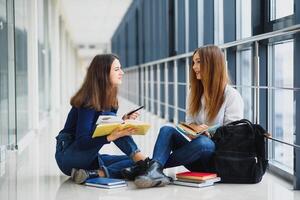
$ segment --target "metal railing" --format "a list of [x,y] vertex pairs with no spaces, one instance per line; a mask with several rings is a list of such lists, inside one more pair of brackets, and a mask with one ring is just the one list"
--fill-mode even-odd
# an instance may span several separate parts
[[[121,94],[138,104],[141,103],[137,101],[141,95],[141,102],[145,102],[145,108],[149,111],[154,112],[154,106],[156,102],[157,111],[156,114],[161,114],[161,105],[165,105],[164,119],[169,120],[168,110],[169,106],[174,108],[174,117],[170,120],[175,123],[178,122],[178,97],[177,99],[178,91],[178,60],[185,60],[185,79],[186,91],[188,91],[188,84],[187,84],[189,77],[189,60],[194,52],[191,52],[179,55],[145,63],[137,66],[132,66],[124,69],[125,73],[139,73],[141,76],[141,83],[137,78],[135,81],[135,85],[139,85],[141,89],[141,94],[136,91],[130,91],[129,85],[126,86]],[[300,25],[296,25],[276,31],[275,31],[227,43],[218,46],[223,49],[227,63],[227,48],[237,47],[241,45],[252,44],[254,43],[254,85],[250,86],[232,85],[236,87],[250,87],[254,89],[254,120],[257,124],[260,122],[259,117],[259,103],[260,89],[280,89],[299,90],[299,88],[290,88],[276,87],[260,86],[259,77],[260,66],[259,65],[259,41],[282,36],[294,34],[300,32]],[[158,80],[161,65],[163,66],[164,72],[164,91],[165,101],[161,102],[159,97],[155,102],[153,97],[156,89],[157,98],[161,93],[161,83],[159,78]],[[173,86],[174,101],[173,106],[169,104],[169,86],[170,82],[168,81],[169,67],[172,63],[173,71],[173,77],[174,81],[172,82]],[[157,83],[157,87],[154,89],[154,67],[156,71]],[[136,95],[136,98],[132,98],[132,95]],[[150,80],[149,77],[149,70],[150,72]],[[125,82],[128,82],[125,77]],[[148,86],[150,82],[150,89]],[[151,97],[149,95],[149,88]]]

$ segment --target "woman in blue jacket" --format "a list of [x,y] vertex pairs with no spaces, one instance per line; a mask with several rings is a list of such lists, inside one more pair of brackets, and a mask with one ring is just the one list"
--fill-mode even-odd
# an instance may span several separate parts
[[[93,177],[103,177],[122,178],[121,171],[124,168],[133,166],[136,162],[140,163],[144,162],[145,158],[136,145],[131,136],[136,130],[131,128],[124,130],[115,130],[111,135],[93,138],[91,137],[95,129],[97,120],[100,115],[116,115],[118,107],[118,102],[117,97],[118,87],[122,82],[123,72],[118,57],[112,54],[96,55],[88,68],[83,85],[71,99],[70,103],[72,107],[69,113],[64,127],[56,138],[57,142],[55,158],[60,169],[63,173],[70,176],[77,183],[83,183],[87,179]],[[110,143],[112,140],[119,149],[127,155],[106,155],[97,153],[106,144]],[[136,112],[128,116],[123,116],[123,119],[135,119],[139,114]]]
[[[199,48],[195,50],[192,59],[192,66],[190,72],[190,89],[187,102],[187,107],[186,122],[200,133],[209,126],[220,126],[243,118],[243,112],[244,106],[243,101],[238,91],[230,86],[223,53],[217,46],[210,45]],[[207,133],[201,135],[197,137],[191,137],[187,139],[173,126],[163,126],[160,130],[153,152],[153,157],[148,166],[145,172],[135,178],[135,183],[138,187],[143,188],[158,186],[162,186],[161,179],[166,176],[163,173],[163,169],[182,165],[191,171],[213,171],[213,167],[211,159],[215,149],[215,145]]]

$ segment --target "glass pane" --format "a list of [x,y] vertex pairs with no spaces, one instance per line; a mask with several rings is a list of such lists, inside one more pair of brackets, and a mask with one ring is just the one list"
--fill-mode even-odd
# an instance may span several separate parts
[[8,53],[7,32],[7,28],[6,21],[7,23],[6,14],[6,0],[0,0],[0,47],[1,45],[0,52],[0,146],[9,144],[8,137]]
[[[295,124],[294,123],[294,106],[293,102],[294,96],[292,91],[279,90],[274,92],[274,112],[273,117],[274,121],[272,135],[276,138],[293,144],[293,137]],[[273,160],[293,170],[293,148],[286,145],[281,144],[277,142],[273,142]]]
[[273,56],[274,54],[273,60],[274,64],[273,81],[273,86],[278,87],[288,87],[292,88],[293,86],[294,81],[293,74],[294,69],[293,65],[294,45],[293,41],[289,41],[289,42],[282,43],[274,45],[274,51]]
[[251,0],[237,0],[237,39],[240,39],[250,37],[252,34],[252,28],[251,23],[252,25],[251,18]]
[[[295,116],[294,111],[295,107],[294,102],[294,91],[290,90],[282,89],[279,89],[271,91],[271,95],[273,104],[271,109],[272,113],[271,119],[272,123],[272,133],[275,138],[291,143],[293,143],[293,136],[295,129]],[[279,44],[275,44],[272,49],[273,50],[272,55],[273,53],[272,62],[274,63],[272,67],[273,74],[272,77],[272,86],[279,87],[293,87],[293,81],[294,83],[293,75],[294,69],[293,65],[294,45],[293,41],[283,43]],[[283,166],[288,168],[293,169],[293,149],[285,145],[273,142],[272,146],[272,150],[273,160],[274,161]]]
[[271,0],[271,20],[275,20],[281,18],[291,15],[294,13],[294,0]]
[[28,17],[26,0],[15,0],[15,40],[16,76],[16,99],[17,121],[17,134],[18,140],[22,139],[28,130],[28,81],[27,48],[27,21]]
[[39,14],[38,23],[38,28],[39,26],[38,33],[38,69],[39,75],[38,79],[39,83],[39,118],[42,120],[47,113],[49,109],[49,86],[48,88],[49,82],[48,84],[49,76],[49,71],[47,63],[48,62],[47,58],[47,54],[48,52],[46,48],[48,41],[47,32],[48,22],[46,8],[47,4],[45,0],[41,0],[37,2],[38,10],[38,16]]
[[253,90],[249,87],[245,87],[248,86],[252,86],[252,62],[251,64],[252,58],[252,53],[251,49],[247,50],[244,50],[239,52],[238,57],[239,55],[239,64],[238,62],[239,67],[240,75],[238,75],[238,82],[237,84],[243,86],[238,88],[239,91],[242,96],[244,103],[244,117],[250,120],[252,120],[253,107],[252,98],[252,92]]
[[214,3],[214,44],[223,44],[224,42],[224,14],[223,12],[224,8],[224,4],[223,0],[215,0]]

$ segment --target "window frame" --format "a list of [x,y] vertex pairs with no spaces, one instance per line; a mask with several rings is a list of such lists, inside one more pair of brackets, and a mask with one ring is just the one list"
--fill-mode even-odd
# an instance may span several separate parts
[[[268,145],[268,153],[270,165],[270,170],[280,175],[290,181],[294,180],[293,179],[293,170],[295,166],[295,162],[293,160],[293,164],[292,168],[290,168],[282,163],[276,160],[275,161],[275,157],[274,152],[275,154],[274,146],[275,142],[269,140]],[[295,46],[295,42],[293,38],[289,38],[289,39],[278,40],[274,41],[268,43],[267,47],[268,55],[268,63],[267,84],[268,88],[270,87],[274,87],[274,72],[275,70],[273,68],[274,62],[273,58],[275,57],[274,52],[274,46],[280,44],[284,43],[293,42]],[[274,119],[275,115],[274,104],[275,98],[274,96],[275,94],[273,89],[269,89],[268,92],[267,98],[268,112],[268,129],[272,134],[274,131]]]

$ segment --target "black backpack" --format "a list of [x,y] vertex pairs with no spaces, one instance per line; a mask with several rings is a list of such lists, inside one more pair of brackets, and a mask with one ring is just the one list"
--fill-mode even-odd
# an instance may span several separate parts
[[249,120],[242,119],[221,127],[217,129],[212,139],[215,143],[216,147],[214,158],[217,175],[221,177],[221,182],[228,183],[256,183],[260,182],[266,170],[268,163],[265,150],[266,146],[266,140],[265,136],[266,132],[261,126],[256,124],[252,124]]

